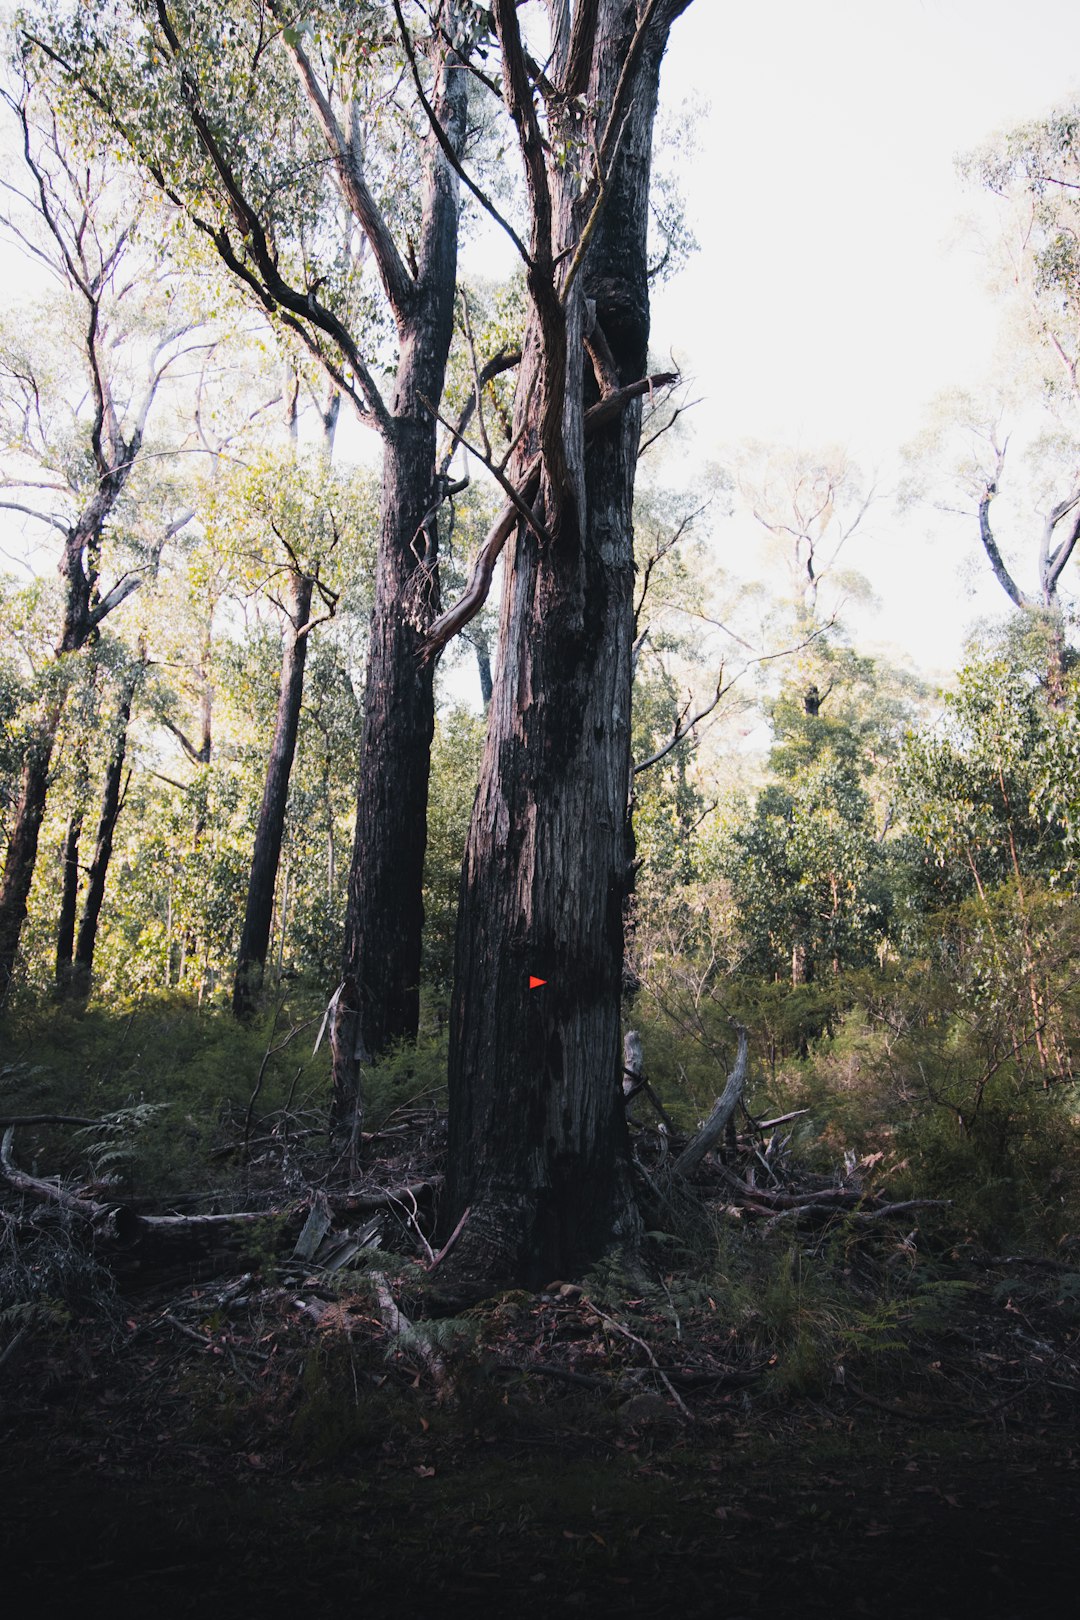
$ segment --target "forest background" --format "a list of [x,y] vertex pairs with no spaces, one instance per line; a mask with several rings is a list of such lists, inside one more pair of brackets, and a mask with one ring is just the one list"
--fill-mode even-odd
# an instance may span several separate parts
[[[655,139],[647,259],[653,322],[647,355],[597,272],[583,294],[586,404],[618,400],[621,454],[637,460],[632,601],[613,655],[565,674],[538,610],[530,646],[568,709],[633,669],[630,818],[599,833],[579,814],[585,858],[558,869],[556,910],[625,887],[626,950],[580,1086],[582,1136],[604,1137],[608,1091],[627,1095],[633,1241],[611,1250],[613,1194],[593,1231],[581,1199],[548,1247],[527,1217],[482,1288],[467,1290],[483,1249],[474,1150],[524,1174],[539,1133],[518,1081],[539,1027],[511,1016],[484,918],[483,794],[511,758],[499,696],[522,679],[513,580],[482,590],[494,536],[523,520],[515,567],[541,569],[566,503],[514,456],[530,424],[515,370],[549,365],[557,318],[519,266],[538,202],[523,100],[493,112],[484,8],[367,3],[286,19],[272,4],[217,7],[148,6],[145,56],[110,29],[123,8],[40,5],[9,26],[1,235],[10,296],[0,321],[0,832],[6,853],[0,908],[1,1366],[35,1389],[30,1348],[71,1399],[145,1352],[144,1406],[163,1398],[158,1336],[178,1334],[201,1368],[169,1391],[193,1427],[221,1424],[243,1466],[306,1470],[383,1449],[424,1481],[436,1468],[400,1438],[410,1389],[435,1392],[420,1421],[425,1447],[542,1433],[534,1375],[594,1400],[575,1443],[608,1445],[606,1422],[728,1422],[808,1403],[820,1414],[864,1401],[902,1424],[1071,1422],[1077,1389],[1080,695],[1075,596],[1080,509],[1079,21],[1071,7],[941,0],[885,13],[855,4],[645,8],[673,23]],[[365,725],[391,737],[405,688],[414,731],[433,725],[430,783],[360,770]],[[602,752],[600,727],[568,768],[556,702],[534,757],[561,759],[569,798]],[[465,98],[434,20],[466,15],[478,74]],[[168,77],[169,18],[184,15],[197,80]],[[385,947],[384,995],[351,1006],[358,966]],[[567,108],[526,51],[531,82],[554,131]],[[551,185],[590,149],[549,138]],[[512,1091],[502,1113],[468,1078],[486,1067]],[[526,760],[514,783],[531,815],[545,788]],[[720,1097],[734,1110],[706,1145],[697,1132]],[[346,85],[359,111],[343,135],[331,103]],[[417,895],[393,888],[398,861],[417,863]],[[634,259],[604,225],[604,264]],[[461,197],[457,269],[446,211]],[[265,1390],[235,1368],[266,1361]]]
[[[1080,1198],[1076,1126],[1080,704],[1074,599],[1080,504],[1080,267],[1076,255],[1080,136],[1064,40],[1080,33],[1067,7],[978,7],[957,1],[871,20],[858,5],[779,6],[725,19],[699,4],[675,22],[656,146],[649,245],[654,311],[635,508],[633,853],[622,1025],[635,1028],[664,1129],[634,1113],[650,1143],[694,1134],[748,1041],[744,1120],[785,1119],[763,1168],[886,1205],[938,1210],[894,1238],[870,1284],[925,1299],[944,1254],[1022,1249],[1070,1271]],[[501,644],[490,603],[441,654],[423,871],[423,948],[410,1037],[392,1026],[344,1079],[331,1014],[340,991],[361,730],[377,603],[378,397],[392,376],[402,308],[379,306],[370,271],[405,267],[342,214],[331,176],[276,80],[242,140],[270,199],[304,172],[286,221],[298,263],[333,248],[302,312],[246,298],[196,224],[206,187],[180,134],[140,105],[141,174],[105,117],[97,127],[56,62],[85,43],[47,6],[34,22],[58,55],[15,55],[4,89],[9,144],[2,218],[13,296],[0,323],[5,571],[0,629],[0,790],[6,893],[25,874],[25,907],[5,911],[2,1105],[29,1157],[133,1208],[243,1210],[348,1171],[393,1123],[442,1115],[450,1034],[459,882]],[[497,518],[528,296],[491,208],[520,223],[526,200],[497,117],[470,111],[469,150],[487,201],[468,204],[438,440],[439,496],[410,531],[415,564],[399,620],[435,637]],[[819,1305],[791,1307],[792,1247],[784,1240],[701,1259],[701,1231],[650,1205],[657,1241],[685,1246],[691,1268],[750,1268],[740,1304],[747,1344],[779,1332],[786,1389],[829,1382],[857,1315],[867,1356],[881,1347],[820,1252]],[[426,274],[419,180],[424,121],[406,92],[422,71],[388,32],[350,69],[367,88],[367,163],[418,286]],[[13,1335],[67,1283],[12,1258]],[[303,18],[275,33],[299,67],[325,40]],[[369,362],[320,313],[323,287],[371,345]],[[34,771],[41,796],[32,849],[21,833]],[[331,1160],[311,1157],[329,1121],[337,1128]],[[765,1321],[781,1278],[792,1315]]]

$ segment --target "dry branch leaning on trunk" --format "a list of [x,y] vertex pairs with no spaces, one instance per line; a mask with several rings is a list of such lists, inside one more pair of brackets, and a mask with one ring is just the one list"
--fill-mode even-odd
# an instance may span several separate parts
[[684,1149],[675,1162],[674,1169],[680,1175],[689,1176],[697,1167],[709,1151],[719,1143],[732,1119],[745,1090],[747,1075],[748,1049],[748,1032],[741,1024],[738,1028],[738,1046],[736,1060],[723,1091],[704,1126]]

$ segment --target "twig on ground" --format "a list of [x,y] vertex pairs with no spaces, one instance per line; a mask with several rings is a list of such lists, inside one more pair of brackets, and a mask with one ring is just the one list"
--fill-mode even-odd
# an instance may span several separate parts
[[587,1296],[583,1294],[580,1302],[615,1331],[640,1347],[645,1352],[656,1374],[667,1389],[680,1411],[688,1421],[693,1421],[691,1413],[667,1376],[660,1367],[653,1352],[647,1343],[615,1318],[600,1308]]

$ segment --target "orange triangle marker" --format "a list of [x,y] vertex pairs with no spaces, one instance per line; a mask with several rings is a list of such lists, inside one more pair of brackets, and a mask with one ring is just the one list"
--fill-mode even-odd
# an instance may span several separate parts
[[545,985],[547,981],[541,978],[530,975],[529,980],[529,988],[532,989]]

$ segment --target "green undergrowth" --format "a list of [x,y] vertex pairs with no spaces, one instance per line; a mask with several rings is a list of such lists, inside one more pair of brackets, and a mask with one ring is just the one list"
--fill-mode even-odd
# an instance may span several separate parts
[[150,1199],[214,1190],[228,1192],[234,1169],[220,1151],[242,1131],[249,1105],[256,1120],[288,1105],[297,1112],[324,1109],[328,1088],[328,1054],[311,1054],[318,1021],[310,1005],[282,1002],[249,1025],[240,1025],[224,1010],[199,1006],[172,993],[124,1006],[92,1005],[84,1009],[46,1002],[23,1002],[5,1016],[0,1032],[6,1058],[0,1065],[0,1112],[10,1115],[50,1114],[76,1116],[101,1123],[87,1127],[45,1125],[19,1128],[14,1148],[21,1162],[39,1161],[44,1173],[86,1172],[118,1193]]

